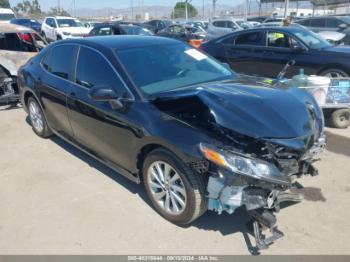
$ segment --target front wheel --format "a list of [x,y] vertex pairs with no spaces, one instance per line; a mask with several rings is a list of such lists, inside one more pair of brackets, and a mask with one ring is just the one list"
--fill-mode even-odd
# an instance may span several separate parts
[[322,72],[320,75],[325,76],[331,78],[348,78],[349,76],[349,74],[348,74],[344,71],[340,69],[332,68],[334,69],[328,69]]
[[333,127],[338,128],[346,128],[350,126],[350,109],[338,109],[333,112],[331,116],[331,123]]
[[41,137],[46,138],[52,135],[52,133],[49,128],[42,110],[38,102],[32,97],[30,97],[27,102],[29,115],[30,120],[33,130],[37,135]]
[[188,224],[199,217],[207,210],[207,206],[205,194],[204,175],[194,173],[190,168],[186,166],[183,162],[172,153],[164,149],[156,149],[150,153],[144,161],[143,170],[143,180],[146,191],[156,211],[172,223],[184,225]]

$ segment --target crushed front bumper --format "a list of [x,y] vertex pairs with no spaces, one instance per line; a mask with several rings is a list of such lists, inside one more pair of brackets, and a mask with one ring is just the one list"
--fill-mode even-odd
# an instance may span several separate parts
[[[276,219],[274,215],[275,212],[279,212],[281,203],[286,202],[299,202],[303,200],[303,195],[289,191],[295,186],[291,183],[289,187],[283,186],[281,187],[270,185],[260,181],[255,181],[255,185],[250,181],[243,181],[240,176],[232,175],[231,177],[218,173],[219,174],[214,174],[209,177],[207,190],[208,192],[208,209],[218,212],[220,214],[224,211],[231,214],[239,207],[244,206],[249,214],[252,231],[256,241],[256,246],[254,247],[256,250],[265,249],[275,241],[283,236],[283,233],[277,229]],[[271,232],[269,238],[263,234],[263,230],[267,229]]]

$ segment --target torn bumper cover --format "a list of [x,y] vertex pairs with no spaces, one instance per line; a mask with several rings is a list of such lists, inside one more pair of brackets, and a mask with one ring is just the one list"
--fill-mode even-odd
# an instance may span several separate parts
[[0,106],[10,105],[17,104],[20,100],[20,96],[18,90],[17,85],[13,80],[12,78],[7,78],[0,83]]
[[[239,153],[227,152],[215,149],[206,145],[201,145],[201,149],[205,157],[213,163],[217,164],[218,168],[216,171],[211,170],[207,186],[208,196],[208,209],[218,212],[220,214],[224,211],[231,214],[239,207],[244,206],[252,219],[253,231],[256,241],[256,249],[262,249],[266,248],[276,240],[282,237],[284,234],[277,229],[276,219],[273,213],[279,211],[281,202],[299,202],[303,200],[303,196],[297,193],[293,193],[289,190],[294,188],[293,179],[302,175],[316,175],[317,171],[312,164],[325,147],[325,139],[322,134],[313,144],[313,146],[297,157],[291,154],[280,158],[271,154],[263,160]],[[271,237],[265,237],[262,233],[262,229],[269,229],[271,233]]]

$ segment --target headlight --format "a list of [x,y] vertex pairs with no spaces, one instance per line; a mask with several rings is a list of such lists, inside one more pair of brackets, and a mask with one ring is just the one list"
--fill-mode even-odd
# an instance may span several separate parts
[[72,34],[68,32],[62,32],[64,36],[65,35],[67,36],[70,35]]
[[251,177],[257,179],[279,184],[288,185],[290,182],[288,176],[281,173],[276,166],[268,162],[258,159],[254,158],[250,158],[242,155],[236,154],[222,150],[217,149],[207,145],[201,143],[200,148],[203,153],[205,158],[214,163],[225,168],[230,170],[235,173],[238,174]]

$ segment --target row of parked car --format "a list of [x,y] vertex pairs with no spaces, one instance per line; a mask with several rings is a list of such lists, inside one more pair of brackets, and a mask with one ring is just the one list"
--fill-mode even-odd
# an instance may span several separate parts
[[[2,39],[3,49],[18,51],[38,51],[34,45],[38,43],[42,46],[49,42],[65,39],[100,36],[117,35],[141,35],[150,36],[154,34],[187,42],[201,49],[222,62],[227,64],[235,71],[244,74],[275,78],[287,62],[293,60],[295,64],[284,75],[289,78],[298,74],[301,68],[308,75],[319,75],[332,78],[349,77],[350,73],[350,48],[343,46],[336,46],[328,42],[320,36],[297,23],[287,26],[279,26],[280,22],[270,25],[271,21],[255,24],[239,19],[216,19],[208,23],[204,21],[198,21],[177,23],[161,20],[153,20],[143,24],[117,21],[118,22],[93,23],[88,27],[77,19],[70,17],[46,17],[40,28],[41,35],[34,31],[27,34],[13,34],[15,38]],[[344,124],[337,127],[350,125],[350,120],[346,112],[346,117],[342,117]],[[331,118],[333,111],[328,110],[326,116]],[[302,24],[306,19],[297,21]],[[33,41],[26,36],[32,36]],[[14,32],[19,28],[13,28]],[[18,41],[14,45],[14,39]]]

